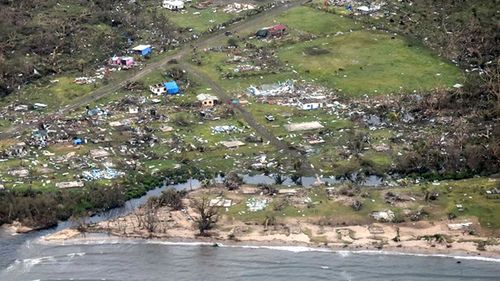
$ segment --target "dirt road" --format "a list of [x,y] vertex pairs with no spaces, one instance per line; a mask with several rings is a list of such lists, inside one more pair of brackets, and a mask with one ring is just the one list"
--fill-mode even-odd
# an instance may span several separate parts
[[[228,28],[200,37],[196,41],[192,41],[190,45],[186,45],[174,54],[165,57],[160,61],[147,65],[146,67],[127,78],[117,81],[112,82],[109,84],[101,87],[77,100],[73,103],[60,109],[56,112],[46,116],[41,120],[37,120],[37,122],[44,122],[48,123],[53,120],[67,113],[100,99],[117,92],[128,83],[136,81],[141,79],[153,71],[163,67],[169,63],[172,59],[180,60],[188,54],[191,50],[191,46],[201,49],[206,47],[216,42],[225,38],[224,33],[227,31],[236,32],[245,28],[254,26],[258,27],[260,22],[266,19],[274,17],[293,7],[299,6],[306,2],[302,1],[292,1],[289,3],[284,3],[239,22],[232,24]],[[32,126],[32,123],[25,123],[19,125],[13,126],[6,130],[0,133],[0,140],[16,137],[22,132]]]
[[[187,45],[173,54],[165,57],[159,61],[149,64],[141,70],[126,78],[101,87],[77,100],[73,103],[60,109],[55,113],[47,115],[43,120],[38,120],[38,122],[48,122],[72,111],[117,92],[127,84],[141,79],[157,69],[165,67],[172,60],[183,61],[190,53],[193,47],[200,49],[206,48],[219,41],[223,41],[226,37],[225,32],[229,31],[233,33],[240,31],[248,27],[259,27],[261,22],[267,19],[275,17],[289,9],[302,5],[305,1],[293,1],[291,2],[278,5],[273,8],[239,22],[233,24],[227,28],[201,37]],[[306,157],[300,154],[298,151],[291,148],[284,142],[280,140],[262,125],[258,123],[252,115],[241,106],[236,106],[236,108],[246,122],[260,135],[278,149],[285,152],[292,159],[299,159],[301,164],[301,172],[308,175],[315,174],[314,170],[308,162]],[[184,63],[181,65],[195,76],[206,82],[214,89],[222,100],[230,100],[231,98],[223,88],[203,73],[188,64]],[[0,133],[0,140],[14,137],[31,126],[32,124],[27,123],[12,127],[5,131]]]
[[[303,155],[297,150],[291,147],[285,142],[279,139],[271,132],[257,121],[251,113],[246,110],[242,105],[234,105],[234,107],[246,123],[259,134],[262,138],[267,140],[280,151],[287,156],[292,163],[300,163],[300,173],[304,175],[317,175],[318,173],[310,163],[305,155]],[[191,76],[195,77],[198,81],[202,81],[208,85],[223,103],[230,102],[232,98],[217,82],[201,71],[187,63],[183,63],[179,66],[188,72]]]

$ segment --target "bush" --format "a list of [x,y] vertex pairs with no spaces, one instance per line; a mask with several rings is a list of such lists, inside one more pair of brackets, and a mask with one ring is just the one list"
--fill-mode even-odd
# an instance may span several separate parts
[[237,173],[233,172],[229,172],[224,179],[224,186],[230,190],[234,190],[238,189],[241,184],[243,183],[243,180]]
[[185,196],[186,192],[184,191],[178,191],[173,188],[166,189],[168,190],[163,191],[159,198],[159,205],[162,206],[167,206],[173,209],[174,210],[181,210],[183,207],[182,198]]

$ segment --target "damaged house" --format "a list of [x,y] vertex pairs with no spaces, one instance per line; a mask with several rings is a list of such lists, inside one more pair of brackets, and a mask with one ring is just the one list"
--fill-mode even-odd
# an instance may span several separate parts
[[150,56],[152,52],[152,46],[150,45],[139,45],[131,49],[131,52],[134,54],[139,55],[145,57]]
[[199,103],[202,107],[211,107],[215,106],[218,102],[218,98],[215,96],[207,94],[200,94],[196,96]]
[[259,30],[255,34],[257,38],[277,37],[284,35],[287,29],[288,28],[284,25],[282,24],[278,24],[270,27],[266,27]]
[[298,108],[304,110],[312,110],[322,108],[326,105],[325,104],[324,97],[307,97],[309,98],[304,98],[299,100],[297,104]]
[[179,87],[175,81],[169,81],[171,82],[166,82],[153,85],[149,86],[150,90],[153,94],[160,95],[166,93],[172,95],[178,94],[181,92],[180,91]]
[[119,56],[115,56],[111,58],[110,58],[108,62],[109,65],[112,66],[116,66],[126,68],[131,68],[134,64],[135,62],[133,57],[128,57],[130,56],[124,57]]
[[162,7],[170,10],[175,11],[179,10],[184,9],[184,2],[179,0],[163,0]]

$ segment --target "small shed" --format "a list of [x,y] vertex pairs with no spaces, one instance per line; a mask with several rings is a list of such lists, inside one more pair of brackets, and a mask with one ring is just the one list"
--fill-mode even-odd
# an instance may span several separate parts
[[122,66],[128,68],[132,67],[133,66],[135,62],[133,57],[127,56],[125,57],[115,56],[111,58],[110,59],[108,63],[108,64],[112,66]]
[[282,36],[286,31],[286,26],[282,24],[278,24],[273,26],[268,29],[270,37],[271,36]]
[[299,100],[298,106],[300,109],[305,110],[311,110],[318,109],[324,107],[325,103],[323,101],[316,99],[304,99],[300,101]]
[[175,0],[164,0],[162,6],[167,9],[172,10],[179,10],[184,9],[184,3],[183,1]]
[[171,82],[166,82],[165,81],[164,86],[166,90],[167,94],[174,95],[180,93],[180,90],[176,82],[174,81],[169,81]]
[[151,55],[152,51],[152,46],[150,45],[139,45],[131,49],[133,53],[143,56],[147,56]]
[[218,101],[218,98],[215,96],[207,94],[199,94],[198,96],[197,94],[197,99],[200,103],[202,107],[212,107],[216,105]]
[[225,147],[229,149],[233,148],[237,148],[245,145],[245,143],[235,140],[237,141],[221,141],[220,143]]
[[161,83],[159,84],[152,85],[148,88],[150,88],[150,90],[153,94],[160,95],[166,93],[167,90],[166,89],[164,85],[164,84]]

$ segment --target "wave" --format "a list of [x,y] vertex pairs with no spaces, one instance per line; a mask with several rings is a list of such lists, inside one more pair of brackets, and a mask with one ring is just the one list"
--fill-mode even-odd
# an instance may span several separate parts
[[29,258],[23,259],[21,260],[17,259],[5,269],[5,272],[9,272],[14,270],[18,267],[22,267],[23,272],[28,272],[35,266],[44,262],[54,262],[58,260],[58,258],[63,257],[68,257],[69,259],[73,259],[73,258],[78,256],[79,257],[83,256],[87,253],[81,252],[77,252],[75,253],[70,253],[66,254],[63,256],[46,256],[34,258]]
[[500,263],[500,258],[487,257],[475,256],[470,256],[447,254],[438,254],[426,253],[404,252],[391,251],[375,250],[338,250],[333,252],[337,253],[343,256],[348,256],[352,254],[378,255],[404,256],[427,257],[431,257],[450,258],[460,260],[471,260],[491,262]]
[[217,246],[223,248],[263,249],[279,251],[284,251],[296,253],[313,252],[331,253],[336,254],[342,257],[348,257],[352,255],[378,255],[401,256],[428,257],[449,258],[460,260],[472,260],[479,261],[500,263],[500,258],[494,257],[471,256],[455,254],[449,254],[408,252],[404,252],[381,250],[340,250],[332,248],[326,248],[302,246],[275,246],[263,245],[225,244],[218,242],[182,241],[148,240],[129,238],[105,237],[98,237],[98,239],[94,238],[90,239],[85,238],[77,239],[73,239],[69,241],[64,241],[62,245],[88,245],[121,244],[154,244],[172,246]]
[[43,257],[35,258],[31,258],[20,260],[16,260],[4,270],[7,272],[14,270],[17,267],[22,266],[23,273],[24,272],[29,272],[32,268],[38,264],[43,263],[41,262],[55,261],[55,257],[53,256],[47,256]]
[[72,258],[76,257],[76,256],[80,257],[85,255],[87,253],[83,252],[79,252],[77,253],[70,253],[66,255],[67,257]]
[[246,245],[230,245],[218,244],[218,246],[228,248],[236,248],[257,249],[264,249],[275,250],[292,252],[296,253],[309,252],[333,252],[333,250],[324,248],[318,248],[303,246],[268,246]]

